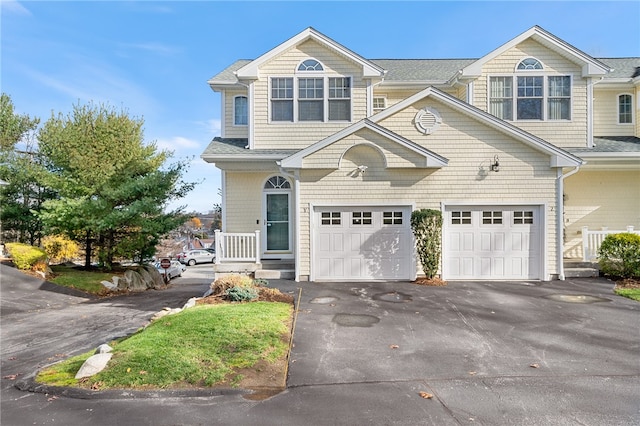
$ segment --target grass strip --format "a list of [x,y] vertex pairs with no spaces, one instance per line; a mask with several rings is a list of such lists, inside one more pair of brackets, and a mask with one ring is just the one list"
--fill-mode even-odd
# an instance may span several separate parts
[[203,305],[188,309],[178,314],[162,317],[143,330],[123,340],[112,342],[113,356],[106,369],[87,380],[77,380],[73,378],[81,365],[94,351],[74,357],[41,371],[35,379],[39,382],[59,386],[71,386],[90,387],[94,389],[123,388],[139,389],[196,386],[232,386],[241,379],[236,372],[240,369],[252,367],[259,361],[273,362],[281,357],[286,357],[291,324],[292,304],[268,302],[252,302],[235,304]]

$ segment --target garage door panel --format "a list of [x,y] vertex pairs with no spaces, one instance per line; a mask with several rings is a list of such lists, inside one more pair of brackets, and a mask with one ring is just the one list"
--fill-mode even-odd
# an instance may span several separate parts
[[446,206],[445,211],[445,245],[443,255],[443,271],[446,279],[539,279],[541,255],[539,218],[540,210],[538,206]]
[[[313,258],[312,268],[314,280],[334,280],[347,279],[351,280],[382,279],[409,279],[415,276],[412,254],[412,236],[410,228],[410,207],[315,207]],[[329,219],[339,215],[341,219],[340,225]],[[329,251],[326,247],[326,239],[328,235],[331,242]],[[342,266],[333,260],[339,258],[343,261]],[[329,258],[329,263],[323,258]]]

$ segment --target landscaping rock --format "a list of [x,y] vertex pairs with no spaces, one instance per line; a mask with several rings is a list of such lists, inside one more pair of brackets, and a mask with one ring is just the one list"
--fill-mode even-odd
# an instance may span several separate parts
[[129,269],[125,271],[124,276],[124,281],[126,282],[126,286],[123,288],[136,291],[142,291],[147,289],[147,285],[141,276],[137,271]]
[[101,284],[105,287],[110,290],[114,290],[117,288],[117,284],[112,283],[114,282],[103,280],[105,281],[101,281]]
[[103,353],[107,353],[112,352],[113,349],[107,344],[101,344],[96,350],[95,354]]
[[79,379],[92,376],[98,373],[104,369],[109,361],[112,357],[113,353],[100,353],[91,356],[85,361],[76,374],[75,378]]
[[155,288],[155,283],[150,273],[143,267],[138,267],[137,269],[136,267],[136,271],[141,277],[145,284],[147,289],[150,289]]
[[156,266],[149,264],[147,264],[143,266],[144,270],[148,272],[152,279],[154,283],[153,289],[154,288],[161,287],[165,285],[163,277],[160,273],[155,267]]
[[189,299],[183,307],[182,309],[187,309],[196,306],[196,302],[197,298],[195,297],[193,297]]

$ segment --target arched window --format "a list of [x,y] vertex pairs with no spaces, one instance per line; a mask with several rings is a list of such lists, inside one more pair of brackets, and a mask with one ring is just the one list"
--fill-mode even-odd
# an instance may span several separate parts
[[629,124],[633,123],[633,117],[632,108],[633,102],[631,94],[622,94],[618,96],[618,124]]
[[289,181],[285,178],[281,176],[273,176],[267,180],[264,186],[264,189],[290,189],[291,187]]
[[541,62],[534,58],[526,58],[519,63],[517,67],[517,70],[542,70],[543,68]]
[[308,59],[304,61],[298,66],[298,71],[323,71],[324,69],[321,63],[318,61],[314,59]]
[[236,96],[234,99],[234,125],[248,125],[248,100],[246,96]]

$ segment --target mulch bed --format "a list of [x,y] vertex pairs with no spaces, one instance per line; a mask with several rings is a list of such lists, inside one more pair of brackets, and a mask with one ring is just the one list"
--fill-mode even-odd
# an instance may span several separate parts
[[417,285],[430,286],[446,286],[447,282],[439,278],[435,277],[430,279],[424,278],[419,278],[412,282]]
[[[258,287],[259,297],[253,301],[279,302],[293,304],[295,298],[291,295],[282,293],[277,289],[265,287]],[[234,303],[224,298],[226,296],[220,295],[213,295],[201,298],[196,301],[196,305],[209,304]]]

